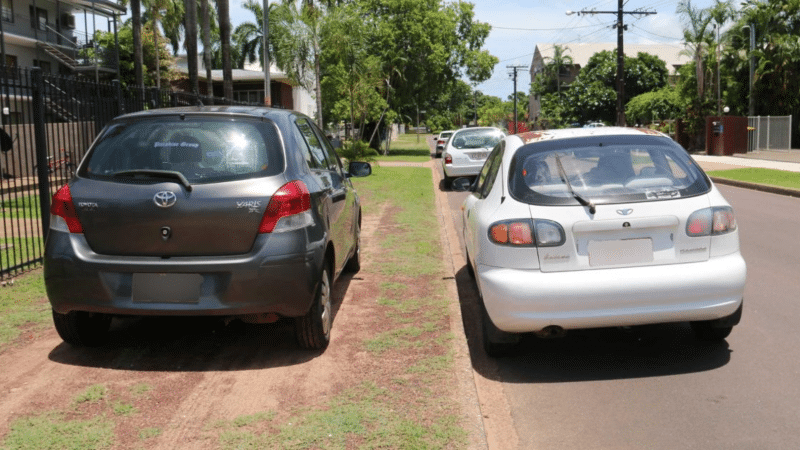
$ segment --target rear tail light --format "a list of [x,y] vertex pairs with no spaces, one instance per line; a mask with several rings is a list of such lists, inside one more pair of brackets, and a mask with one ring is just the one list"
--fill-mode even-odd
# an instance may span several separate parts
[[717,207],[701,209],[692,213],[687,221],[686,228],[687,235],[693,237],[716,235],[725,234],[736,230],[737,226],[732,207]]
[[489,228],[488,234],[491,242],[499,245],[518,246],[556,247],[564,244],[565,240],[565,234],[563,228],[557,223],[549,220],[537,219],[533,220],[529,219],[520,219],[516,220],[508,220],[494,223]]
[[310,194],[305,184],[301,181],[295,180],[284,185],[275,192],[265,210],[259,229],[259,233],[285,232],[305,227],[313,223],[313,217],[311,213]]
[[59,229],[64,227],[59,222],[61,219],[66,225],[66,229],[71,233],[83,233],[82,226],[77,214],[73,201],[70,190],[68,185],[65,185],[59,189],[53,197],[49,213],[57,219],[51,221],[51,228]]
[[453,162],[452,156],[448,154],[446,155],[444,160],[445,164],[452,164]]

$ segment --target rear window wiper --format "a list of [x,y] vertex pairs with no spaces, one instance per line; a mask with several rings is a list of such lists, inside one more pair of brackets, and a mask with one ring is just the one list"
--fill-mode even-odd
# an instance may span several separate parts
[[592,201],[588,200],[574,190],[569,181],[565,169],[564,169],[559,155],[555,156],[560,175],[564,181],[569,191],[572,195],[580,204],[589,208],[590,214],[594,215],[596,211],[595,205]]
[[143,177],[162,178],[169,178],[176,179],[185,187],[187,191],[192,191],[192,187],[188,179],[180,172],[176,171],[158,170],[143,169],[139,170],[129,170],[117,172],[113,174],[114,178],[145,176]]

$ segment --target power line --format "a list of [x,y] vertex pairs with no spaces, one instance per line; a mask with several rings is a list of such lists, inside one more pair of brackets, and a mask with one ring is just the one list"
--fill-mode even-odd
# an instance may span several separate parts
[[[617,14],[617,20],[615,27],[617,30],[617,75],[616,79],[617,91],[617,126],[625,126],[624,93],[624,32],[627,28],[623,21],[624,14],[633,15],[652,15],[657,13],[643,10],[627,11],[623,10],[624,5],[623,0],[618,0],[618,7],[616,11],[610,11],[584,10],[576,12],[578,15],[585,14]],[[567,11],[568,16],[575,13],[571,11]]]

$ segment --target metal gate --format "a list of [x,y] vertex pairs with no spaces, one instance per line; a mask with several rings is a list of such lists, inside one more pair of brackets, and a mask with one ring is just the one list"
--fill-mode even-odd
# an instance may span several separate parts
[[107,122],[119,114],[163,107],[196,105],[201,101],[213,104],[247,104],[154,88],[122,88],[118,82],[100,83],[80,78],[46,74],[39,68],[25,69],[0,65],[0,140],[3,144],[0,156],[0,253],[0,279],[13,276],[40,265],[44,250],[44,242],[49,225],[49,208],[51,195],[71,178],[75,169],[94,139]]
[[752,116],[748,118],[748,146],[747,151],[752,152],[761,150],[782,151],[789,151],[791,148],[792,115],[787,116]]

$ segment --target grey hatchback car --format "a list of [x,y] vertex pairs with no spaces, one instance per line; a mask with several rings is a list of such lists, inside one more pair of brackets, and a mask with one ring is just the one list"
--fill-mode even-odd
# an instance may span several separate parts
[[53,196],[44,262],[45,285],[52,308],[55,327],[64,341],[74,345],[100,345],[106,340],[112,316],[234,316],[247,322],[268,323],[283,317],[294,318],[297,339],[303,348],[324,349],[329,343],[333,317],[332,284],[343,271],[359,271],[360,203],[350,179],[371,174],[369,163],[351,162],[346,171],[325,135],[310,118],[292,111],[258,107],[209,106],[154,110],[121,116],[106,125],[81,162],[74,177]]

